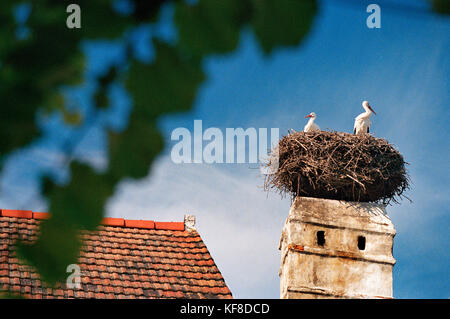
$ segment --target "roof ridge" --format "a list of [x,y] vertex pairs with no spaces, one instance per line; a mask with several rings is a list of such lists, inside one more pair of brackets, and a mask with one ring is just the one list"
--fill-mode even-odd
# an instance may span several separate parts
[[[161,230],[174,230],[185,231],[185,222],[161,222],[150,220],[133,220],[120,218],[104,217],[99,225],[106,226],[112,226],[130,228],[152,229]],[[40,212],[34,212],[30,210],[22,210],[0,209],[0,217],[9,217],[29,219],[34,219],[41,220],[50,218],[50,213]]]

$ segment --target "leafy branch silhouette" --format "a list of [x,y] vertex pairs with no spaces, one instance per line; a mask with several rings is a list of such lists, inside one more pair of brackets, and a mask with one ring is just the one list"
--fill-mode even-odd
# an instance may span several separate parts
[[[56,112],[61,114],[67,125],[88,127],[97,121],[98,111],[107,109],[111,103],[107,90],[115,83],[123,85],[132,99],[132,108],[126,129],[119,132],[108,128],[108,168],[100,173],[90,166],[75,159],[72,155],[81,136],[72,136],[64,149],[64,164],[70,167],[71,178],[69,183],[60,186],[48,176],[43,176],[42,193],[48,201],[51,218],[42,222],[39,236],[35,242],[17,241],[16,252],[19,258],[35,268],[45,282],[53,285],[66,279],[66,266],[77,262],[81,246],[80,231],[96,229],[104,216],[104,207],[108,198],[112,196],[116,185],[125,178],[140,179],[147,175],[153,160],[164,148],[163,138],[156,125],[158,119],[163,115],[190,110],[200,87],[206,79],[202,61],[209,56],[229,53],[237,48],[243,28],[251,28],[264,54],[269,55],[278,47],[297,46],[308,32],[318,9],[316,0],[201,0],[194,2],[129,0],[132,11],[125,13],[115,9],[111,0],[84,1],[29,1],[29,14],[25,22],[18,21],[14,14],[21,1],[3,0],[0,5],[0,100],[2,104],[0,111],[0,164],[13,151],[27,146],[41,137],[42,133],[36,122],[37,115],[48,116]],[[147,46],[153,46],[155,57],[149,62],[138,59],[132,49],[133,43],[128,43],[123,65],[111,65],[107,71],[96,78],[97,88],[92,97],[95,109],[83,115],[69,107],[70,103],[61,91],[63,87],[80,85],[85,81],[84,74],[86,57],[81,49],[82,41],[113,40],[131,41],[123,35],[140,26],[153,26],[161,23],[160,13],[163,6],[173,6],[173,24],[177,32],[176,43],[161,40],[153,35]],[[82,28],[77,29],[66,28],[66,6],[75,2],[81,7]],[[26,26],[28,33],[24,36],[17,36],[17,28]]]

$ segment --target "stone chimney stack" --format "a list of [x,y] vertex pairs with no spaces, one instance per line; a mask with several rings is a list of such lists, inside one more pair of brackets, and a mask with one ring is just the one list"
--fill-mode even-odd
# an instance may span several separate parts
[[392,253],[393,247],[393,239],[396,232],[392,223],[386,213],[384,205],[302,197],[297,197],[292,206],[282,232],[279,249],[281,250],[280,281],[280,298],[393,298],[392,270],[395,263]]
[[185,214],[184,217],[184,222],[185,228],[187,231],[191,231],[196,230],[195,226],[196,222],[196,218],[195,215],[189,214]]

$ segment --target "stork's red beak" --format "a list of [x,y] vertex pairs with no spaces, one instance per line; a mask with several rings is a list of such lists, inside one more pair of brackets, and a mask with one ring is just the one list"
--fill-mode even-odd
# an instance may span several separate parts
[[368,106],[371,111],[376,115],[376,113],[372,108],[370,105]]
[[309,115],[305,116],[305,118],[309,118],[313,116],[311,114],[307,114]]

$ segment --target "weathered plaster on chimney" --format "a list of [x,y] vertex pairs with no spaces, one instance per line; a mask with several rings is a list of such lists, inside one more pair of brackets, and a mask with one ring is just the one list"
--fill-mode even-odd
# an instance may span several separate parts
[[[392,270],[396,260],[392,257],[393,241],[396,232],[392,223],[386,213],[384,205],[311,198],[299,197],[294,201],[282,232],[279,248],[281,252],[281,263],[279,271],[280,279],[280,298],[392,298],[393,294],[392,283]],[[320,230],[324,235],[324,242],[321,246],[317,240],[317,234]],[[363,250],[358,245],[359,236],[364,237],[365,246]]]

